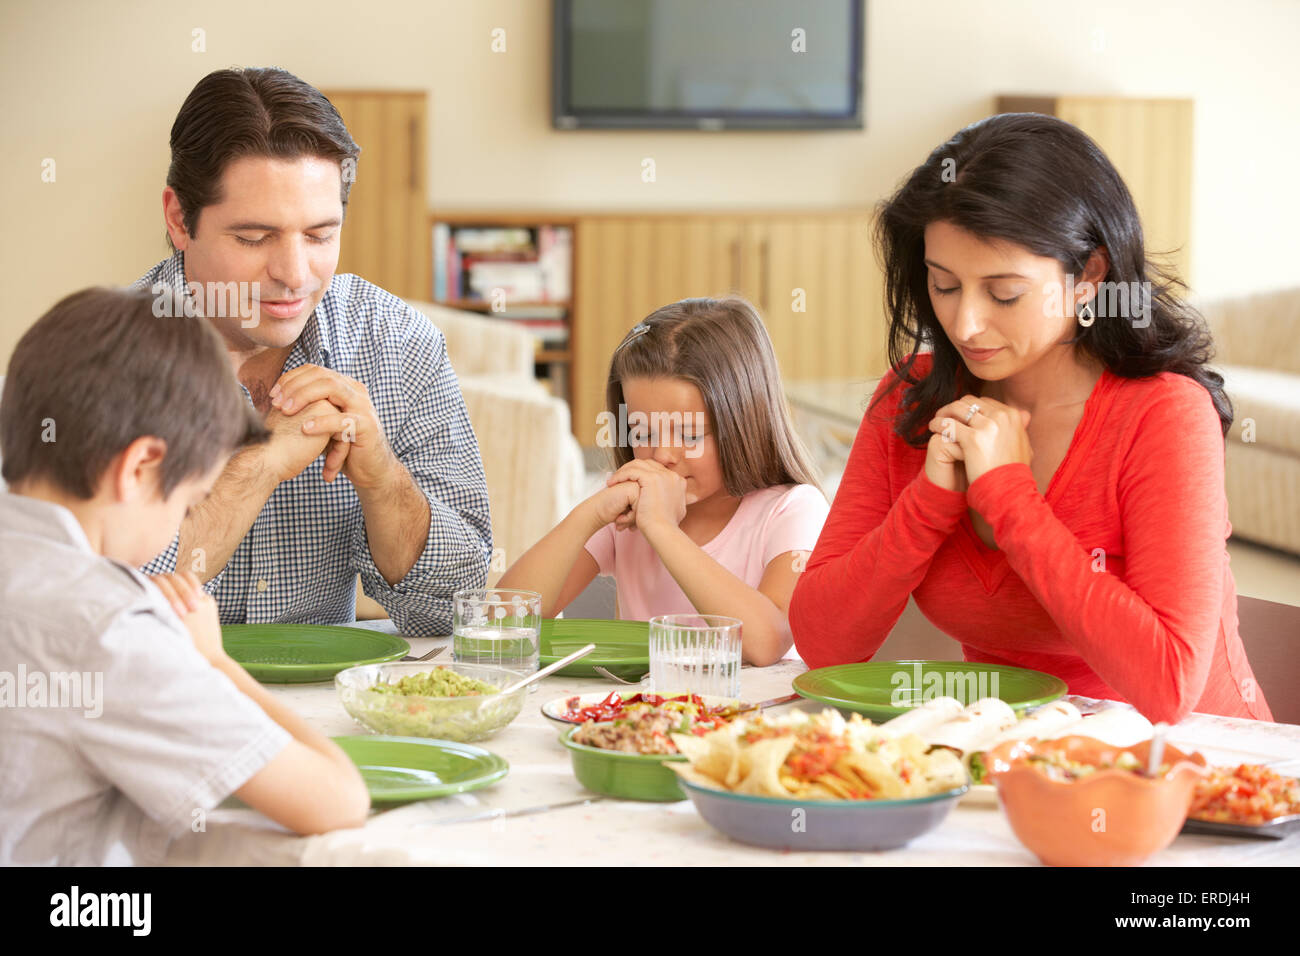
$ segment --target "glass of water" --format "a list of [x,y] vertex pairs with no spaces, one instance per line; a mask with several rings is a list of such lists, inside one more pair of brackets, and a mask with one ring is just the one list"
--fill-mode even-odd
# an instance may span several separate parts
[[738,619],[715,615],[681,614],[653,617],[649,623],[650,684],[655,693],[671,695],[689,693],[738,699],[740,695],[740,679],[742,640],[742,622]]
[[519,671],[526,674],[538,670],[542,596],[535,591],[489,588],[456,591],[453,597],[453,659],[458,662],[494,665]]

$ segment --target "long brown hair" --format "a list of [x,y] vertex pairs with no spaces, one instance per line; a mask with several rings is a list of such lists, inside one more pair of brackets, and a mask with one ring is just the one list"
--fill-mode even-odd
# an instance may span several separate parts
[[[658,308],[634,327],[613,355],[607,386],[607,410],[616,418],[625,401],[622,382],[631,379],[675,378],[694,384],[702,396],[716,440],[724,485],[729,495],[740,497],[752,491],[783,484],[808,484],[821,489],[807,449],[793,429],[771,340],[754,306],[740,296],[689,298]],[[615,470],[634,458],[633,449],[621,438],[612,443],[611,453]]]
[[[1039,256],[1055,258],[1067,274],[1082,274],[1089,256],[1098,248],[1106,248],[1110,266],[1102,281],[1122,289],[1150,288],[1149,315],[1140,323],[1125,314],[1123,299],[1117,315],[1112,297],[1094,296],[1096,323],[1080,324],[1070,342],[1121,378],[1141,378],[1168,371],[1189,377],[1207,390],[1226,434],[1234,415],[1220,375],[1207,365],[1214,346],[1203,319],[1182,297],[1185,285],[1169,268],[1148,254],[1136,206],[1120,175],[1096,143],[1074,125],[1046,115],[1017,113],[996,115],[967,126],[931,152],[893,196],[881,204],[874,237],[885,276],[889,362],[897,377],[873,403],[873,407],[895,388],[906,386],[895,423],[895,433],[916,447],[924,447],[930,436],[926,426],[938,408],[979,387],[938,321],[928,294],[923,232],[930,222],[947,221],[981,238],[1009,241]],[[923,378],[913,374],[913,365],[927,344],[933,348],[931,371]]]

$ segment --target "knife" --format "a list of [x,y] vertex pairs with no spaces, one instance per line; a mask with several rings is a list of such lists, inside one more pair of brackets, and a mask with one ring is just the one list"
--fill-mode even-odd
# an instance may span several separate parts
[[575,806],[587,806],[604,800],[604,796],[594,796],[557,803],[508,810],[496,808],[462,816],[417,823],[411,826],[417,827],[454,824],[528,815]]
[[759,710],[792,702],[801,699],[801,695],[793,693],[763,701],[756,704],[745,706],[740,712],[746,712],[750,710],[759,709]]

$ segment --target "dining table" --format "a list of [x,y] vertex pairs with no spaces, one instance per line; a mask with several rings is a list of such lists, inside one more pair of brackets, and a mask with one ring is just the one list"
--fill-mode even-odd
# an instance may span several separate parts
[[[584,789],[574,776],[569,753],[559,740],[564,726],[543,715],[540,705],[549,700],[624,687],[605,679],[554,674],[537,682],[516,719],[493,737],[476,744],[508,761],[508,775],[484,789],[372,810],[364,826],[300,838],[232,798],[204,815],[192,829],[171,842],[165,862],[174,865],[523,865],[550,866],[614,864],[752,866],[1036,866],[1040,861],[1015,837],[1001,808],[992,801],[963,800],[938,827],[898,849],[875,852],[776,851],[737,843],[702,820],[691,801],[656,803],[605,798]],[[1193,713],[1171,729],[1168,740],[1183,750],[1201,752],[1212,766],[1262,762],[1285,774],[1300,773],[1300,726]],[[1300,864],[1300,831],[1280,840],[1183,833],[1167,848],[1148,859],[1148,866],[1236,867]],[[345,712],[332,681],[266,685],[269,691],[327,736],[368,734]],[[793,679],[808,668],[795,657],[770,666],[741,668],[742,699],[759,702],[791,693]],[[451,659],[450,637],[406,638],[416,657],[446,646],[431,666]],[[357,621],[354,626],[397,633],[391,620]],[[1094,709],[1126,704],[1071,697],[1075,703]],[[825,705],[802,699],[785,705],[816,711]]]

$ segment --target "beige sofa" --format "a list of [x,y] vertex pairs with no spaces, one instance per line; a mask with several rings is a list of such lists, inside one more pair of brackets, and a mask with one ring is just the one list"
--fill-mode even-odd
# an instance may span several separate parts
[[480,450],[488,486],[493,532],[494,556],[487,580],[493,585],[507,567],[554,526],[577,504],[585,488],[582,450],[571,430],[569,405],[553,395],[534,377],[534,337],[506,321],[423,302],[410,302],[443,332]]
[[[413,299],[409,304],[427,316],[442,333],[479,447],[488,489],[494,552],[486,583],[492,586],[515,560],[561,520],[578,502],[584,490],[583,451],[572,433],[568,403],[552,395],[534,376],[535,345],[532,335],[506,321]],[[357,619],[386,618],[382,607],[363,593],[358,579]]]
[[1212,365],[1224,375],[1226,390],[1234,406],[1234,421],[1228,436],[1225,477],[1230,519],[1234,536],[1300,555],[1300,287],[1276,291],[1202,300],[1195,303],[1210,325],[1217,351]]

